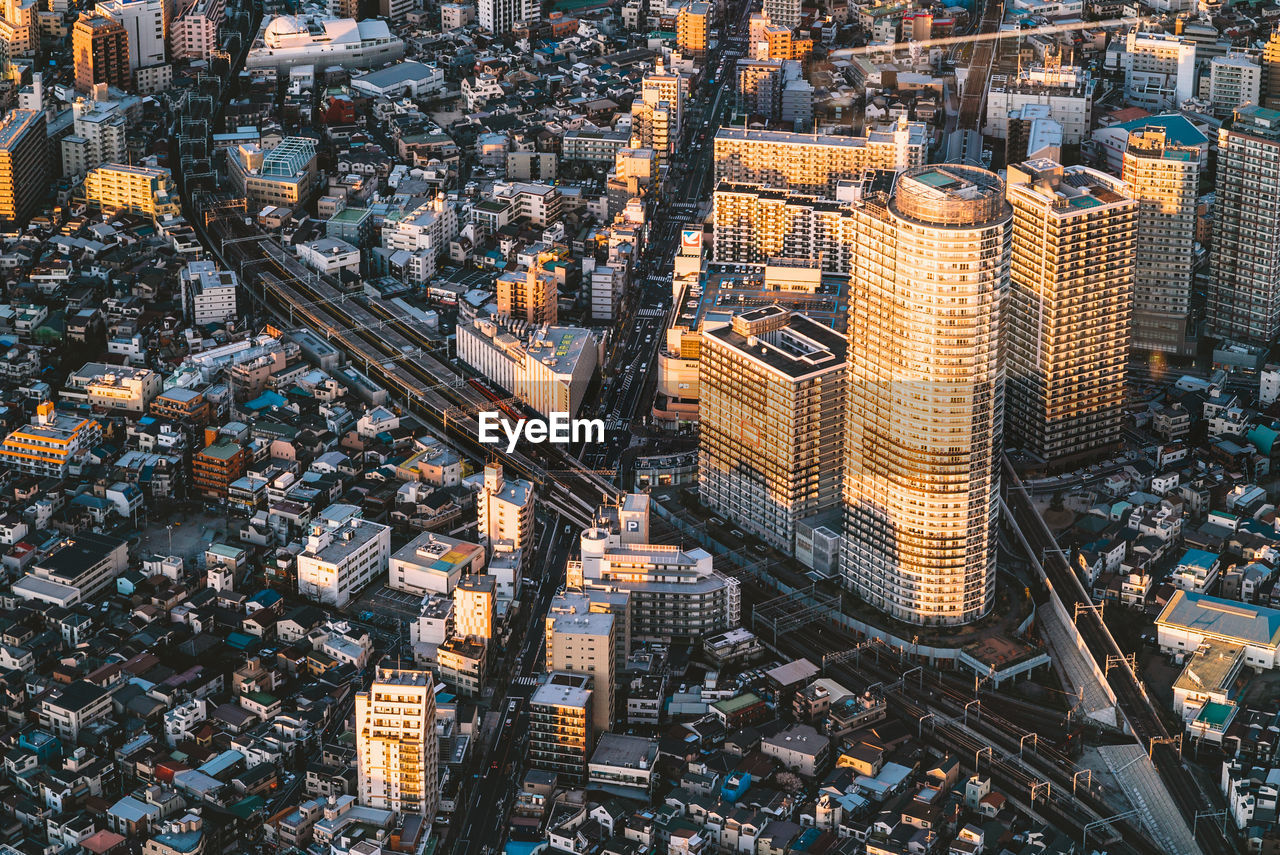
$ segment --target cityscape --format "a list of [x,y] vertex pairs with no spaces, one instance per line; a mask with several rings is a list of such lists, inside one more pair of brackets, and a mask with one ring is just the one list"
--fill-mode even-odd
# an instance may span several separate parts
[[95,0],[0,1],[0,855],[1280,855],[1280,195],[1280,4],[1272,0]]

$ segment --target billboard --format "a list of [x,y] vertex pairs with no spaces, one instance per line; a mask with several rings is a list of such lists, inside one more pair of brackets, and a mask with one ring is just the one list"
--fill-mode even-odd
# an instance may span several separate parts
[[687,256],[700,256],[702,251],[702,237],[703,233],[701,225],[687,225],[682,228],[680,248],[680,254]]

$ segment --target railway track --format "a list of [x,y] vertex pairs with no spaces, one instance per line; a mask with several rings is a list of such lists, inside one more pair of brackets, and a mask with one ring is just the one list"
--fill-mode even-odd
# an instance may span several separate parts
[[[937,673],[927,678],[909,658],[883,644],[875,641],[855,662],[846,661],[826,666],[826,672],[852,689],[864,690],[877,684],[884,692],[892,710],[907,726],[915,726],[919,736],[955,753],[966,768],[989,774],[997,784],[1036,810],[1046,820],[1079,839],[1086,826],[1117,813],[1070,758],[1057,745],[1056,729],[1060,732],[1065,715],[1040,713],[1035,732],[1004,716],[972,694],[965,678]],[[849,632],[827,626],[779,637],[778,648],[790,656],[821,657],[821,650],[850,649],[858,643]],[[1141,829],[1129,823],[1113,821],[1110,843],[1144,855],[1164,855]],[[966,713],[976,699],[977,709]],[[918,683],[912,672],[922,675]]]
[[1006,504],[1028,542],[1042,553],[1041,564],[1050,584],[1070,614],[1081,604],[1076,624],[1095,662],[1117,661],[1120,665],[1106,669],[1106,678],[1131,731],[1141,746],[1148,751],[1158,774],[1206,855],[1235,855],[1239,850],[1218,825],[1210,822],[1196,823],[1193,817],[1217,803],[1215,797],[1203,789],[1182,760],[1180,745],[1175,745],[1137,675],[1131,669],[1102,618],[1060,550],[1006,458],[1003,482],[1006,488]]
[[478,459],[498,459],[509,473],[530,480],[538,487],[541,499],[575,524],[589,525],[600,502],[616,500],[621,494],[615,485],[552,445],[527,446],[509,453],[497,446],[481,443],[475,414],[492,407],[492,402],[467,383],[464,378],[432,353],[440,345],[384,301],[352,296],[304,268],[270,239],[254,240],[247,226],[236,227],[237,220],[220,220],[224,260],[233,269],[243,270],[250,265],[263,302],[294,324],[301,320],[307,327],[341,349],[349,361],[403,400],[408,408],[442,430],[443,434]]
[[[987,95],[997,42],[993,39],[983,39],[975,41],[961,100],[957,127],[962,130],[981,132]],[[1003,15],[1003,0],[986,0],[978,34],[990,35],[999,31]]]

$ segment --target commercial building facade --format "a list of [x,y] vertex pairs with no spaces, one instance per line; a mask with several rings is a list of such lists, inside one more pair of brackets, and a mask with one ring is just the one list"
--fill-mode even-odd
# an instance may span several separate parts
[[505,319],[481,319],[472,324],[461,324],[456,329],[457,358],[534,410],[548,417],[555,413],[576,415],[582,405],[597,364],[598,344],[589,330],[574,327],[544,326],[532,327],[522,322],[510,322]]

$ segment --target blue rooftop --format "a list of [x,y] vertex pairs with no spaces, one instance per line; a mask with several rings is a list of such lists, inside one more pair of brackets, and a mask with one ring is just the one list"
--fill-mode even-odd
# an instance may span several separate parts
[[1219,559],[1219,555],[1208,551],[1194,548],[1190,548],[1183,555],[1179,562],[1179,566],[1192,566],[1206,568],[1211,568]]
[[1121,123],[1118,127],[1128,132],[1140,131],[1146,128],[1155,127],[1163,129],[1168,142],[1183,146],[1201,146],[1207,144],[1207,137],[1189,120],[1183,114],[1169,113],[1134,120],[1129,122]]
[[1224,640],[1280,648],[1280,610],[1178,590],[1168,602],[1156,621],[1157,626],[1162,625]]

